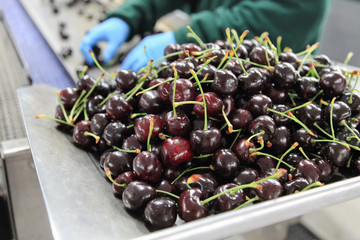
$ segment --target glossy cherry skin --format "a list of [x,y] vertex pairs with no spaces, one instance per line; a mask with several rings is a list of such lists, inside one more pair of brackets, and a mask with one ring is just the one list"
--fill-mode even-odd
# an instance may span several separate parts
[[[208,117],[212,117],[220,114],[222,109],[223,103],[221,99],[216,93],[212,92],[205,92],[204,95],[207,109],[207,113]],[[196,115],[203,117],[204,115],[204,107],[199,104],[194,104],[194,106],[193,108]],[[203,97],[200,93],[194,100],[202,103],[203,101]]]
[[291,88],[296,82],[299,76],[298,72],[295,70],[294,66],[289,63],[284,62],[276,65],[272,76],[272,80],[277,88]]
[[[167,45],[164,51],[164,56],[177,52],[181,51],[182,49],[180,45],[181,44],[176,43],[172,43],[168,45]],[[175,56],[168,57],[166,60],[169,62],[172,62],[178,59],[179,57],[179,55],[175,55]]]
[[112,121],[114,122],[110,122],[104,129],[102,137],[106,142],[108,145],[115,146],[121,146],[121,145],[123,141],[128,135],[128,131],[126,128],[125,124],[119,121]]
[[259,177],[263,178],[268,177],[275,174],[278,170],[281,170],[283,171],[283,174],[278,178],[277,179],[280,183],[281,184],[283,185],[286,181],[288,181],[289,176],[288,173],[287,169],[281,168],[281,167],[277,170],[276,168],[268,169],[262,172],[261,171],[261,176]]
[[345,76],[341,73],[337,71],[333,71],[335,72],[330,72],[325,74],[321,76],[319,83],[321,89],[324,90],[324,94],[330,97],[334,97],[339,95],[342,94],[346,87],[346,80]]
[[247,74],[243,74],[239,75],[238,80],[239,78],[240,87],[244,92],[246,95],[250,96],[254,94],[258,93],[264,88],[265,84],[265,80],[262,75],[261,72],[254,68],[248,71]]
[[184,162],[188,162],[192,161],[193,157],[193,152],[190,144],[189,141],[181,137],[172,137],[174,138],[170,138],[166,139],[163,143],[163,146],[161,150],[161,157],[163,162],[167,167],[171,167],[175,168]]
[[277,162],[277,161],[272,158],[271,158],[267,156],[258,156],[256,160],[256,164],[259,168],[261,173],[269,170],[272,169],[276,168]]
[[78,145],[84,147],[85,147],[89,146],[95,142],[93,137],[85,135],[85,132],[91,132],[91,122],[87,120],[82,120],[76,124],[73,130],[73,134],[72,134],[74,142]]
[[351,152],[347,147],[341,144],[337,143],[329,142],[326,146],[326,151],[325,155],[326,159],[333,163],[334,165],[338,167],[345,166],[350,156]]
[[191,124],[190,120],[184,112],[180,110],[176,110],[176,116],[174,116],[174,112],[170,111],[166,114],[164,118],[164,122],[165,128],[168,134],[172,136],[185,136],[189,133],[191,128]]
[[[185,43],[180,45],[181,49],[181,50],[185,51],[189,51],[188,52],[191,56],[193,52],[198,52],[202,50],[203,49],[199,46],[193,43]],[[187,57],[188,57],[188,55],[184,53],[185,54],[180,55],[179,59],[180,58],[183,59]]]
[[136,174],[138,178],[138,179],[146,181],[155,181],[159,179],[161,177],[162,173],[162,165],[157,156],[152,152],[147,151],[143,151],[135,157],[132,164],[133,170]]
[[354,128],[350,128],[352,129],[352,132],[350,132],[347,128],[343,127],[344,128],[338,128],[340,129],[336,132],[335,136],[340,140],[357,147],[360,147],[360,141],[356,140],[358,139],[354,137],[354,134],[359,137],[360,137],[360,134],[358,130]]
[[270,138],[271,148],[270,146],[271,151],[275,153],[275,155],[278,155],[284,153],[291,145],[291,134],[290,130],[286,127],[285,126],[281,126],[281,127],[276,128],[275,132],[271,139]]
[[60,91],[60,98],[63,105],[65,109],[71,109],[80,95],[79,90],[76,88],[69,87]]
[[270,65],[274,65],[274,56],[273,52],[269,49],[266,50],[265,47],[263,46],[257,46],[253,48],[249,54],[250,61],[260,64],[264,65],[268,65],[268,64],[266,56],[266,51],[267,51],[267,53]]
[[208,74],[207,79],[214,79],[215,72],[217,71],[216,67],[211,64],[206,64],[208,65],[202,64],[201,64],[197,66],[195,70],[196,72],[200,71],[197,75],[198,79],[201,80]]
[[[219,212],[224,212],[229,211],[234,209],[240,205],[245,202],[245,195],[244,191],[240,189],[234,193],[230,192],[228,192],[215,199],[215,209]],[[227,183],[217,188],[213,195],[215,195],[226,191],[237,186],[236,184],[232,183]]]
[[321,173],[319,168],[318,167],[315,163],[311,161],[306,159],[303,159],[299,161],[295,171],[295,176],[299,176],[305,178],[309,183],[310,184],[320,180]]
[[163,123],[161,119],[158,115],[149,114],[143,117],[142,117],[135,122],[135,128],[134,126],[135,133],[141,142],[146,143],[148,138],[151,118],[154,118],[154,124],[152,133],[150,139],[153,140],[157,138],[158,134],[162,132],[163,128]]
[[[194,100],[195,98],[195,92],[196,90],[193,84],[190,80],[182,78],[180,78],[176,80],[175,98],[175,102],[190,101]],[[172,102],[173,102],[173,96],[174,86],[174,82],[171,82],[169,89],[169,101]]]
[[233,147],[231,150],[235,153],[239,160],[241,166],[248,166],[254,163],[256,156],[252,157],[250,157],[250,149],[254,149],[255,147],[254,143],[251,141],[250,140],[248,144],[247,141],[247,139],[242,138],[237,141],[237,142]]
[[[160,181],[161,182],[156,185],[156,190],[160,190],[170,193],[175,193],[175,189],[174,185],[172,185],[170,181],[165,179],[164,179]],[[168,194],[157,192],[157,196],[160,197],[160,196],[167,197],[171,197]]]
[[[317,138],[317,135],[313,136],[305,129],[303,128],[301,128],[292,133],[292,138],[294,142],[298,142],[300,147],[305,148],[303,149],[308,150],[310,151],[314,149],[316,145],[317,144],[312,141],[315,138]],[[314,134],[314,131],[313,132]]]
[[320,171],[320,181],[326,181],[330,180],[333,176],[334,172],[334,167],[328,160],[320,158],[313,158],[315,159],[311,159],[318,167]]
[[144,150],[144,146],[140,141],[136,135],[137,134],[133,134],[126,138],[125,138],[121,146],[121,149],[128,150],[135,150],[137,149]]
[[122,70],[118,70],[116,76],[115,80],[116,84],[116,88],[121,91],[126,92],[132,89],[136,85],[137,81],[137,74],[133,70],[127,69],[120,69]]
[[[277,126],[285,126],[289,125],[292,121],[292,120],[286,117],[276,113],[271,113],[270,115],[273,119]],[[280,104],[279,105],[275,105],[274,104],[273,109],[279,112],[283,112],[288,110],[291,108],[286,105]]]
[[163,172],[163,179],[167,180],[171,182],[177,178],[180,174],[181,173],[179,168],[165,168]]
[[294,65],[298,60],[298,58],[295,53],[291,52],[281,52],[278,56],[279,61],[284,62],[290,63],[290,64]]
[[105,128],[108,124],[110,121],[109,117],[104,113],[96,113],[91,119],[91,132],[95,134],[96,135],[101,136]]
[[238,170],[240,166],[240,162],[236,155],[230,150],[228,149],[220,149],[215,153],[214,157],[213,164],[215,171],[216,174],[221,177],[226,178],[234,177],[235,174]]
[[301,77],[297,79],[296,87],[296,91],[303,99],[310,100],[320,91],[319,86],[319,81],[317,78],[313,77]]
[[288,182],[287,182],[283,185],[284,189],[284,194],[287,195],[295,193],[295,192],[303,190],[303,189],[309,185],[309,183],[305,178],[301,177],[297,177],[292,180]]
[[[333,109],[332,118],[334,122],[334,123],[338,123],[342,120],[346,120],[351,117],[351,110],[349,106],[345,103],[341,101],[335,101],[333,105]],[[329,104],[324,110],[324,117],[327,122],[330,123],[330,118],[331,104]]]
[[131,211],[138,212],[142,212],[145,207],[149,201],[150,201],[156,197],[156,191],[154,187],[144,182],[138,181],[133,181],[126,187],[122,195],[122,198],[125,208]]
[[240,129],[238,128],[246,129],[252,121],[253,120],[253,116],[250,111],[249,111],[245,109],[236,109],[230,116],[229,120],[235,129]]
[[250,183],[255,181],[259,176],[259,175],[258,171],[252,168],[244,168],[238,172],[236,176],[233,180],[234,183],[238,185],[241,185]]
[[237,90],[238,86],[238,81],[236,77],[231,71],[225,69],[221,69],[217,71],[216,71],[214,75],[214,80],[211,86],[212,90],[218,94],[223,95],[230,95],[234,94]]
[[298,119],[306,125],[309,126],[313,125],[315,123],[320,121],[322,117],[322,112],[321,108],[313,104],[311,104],[297,110],[296,115]]
[[283,192],[283,188],[279,180],[275,179],[270,179],[263,182],[259,183],[261,185],[261,189],[255,189],[256,194],[258,195],[260,199],[264,201],[274,199],[281,196]]
[[95,83],[96,81],[96,79],[88,75],[84,75],[76,84],[77,89],[81,91],[84,90],[87,92],[89,92],[89,91]]
[[165,228],[173,226],[176,220],[177,216],[177,209],[175,201],[167,197],[158,197],[156,198],[151,200],[146,206],[144,211],[144,215],[145,221],[149,226],[154,228],[159,229]]
[[139,102],[139,105],[142,110],[147,113],[151,113],[153,114],[160,113],[163,109],[164,105],[162,101],[159,96],[158,92],[155,90],[150,90],[141,95]]
[[[136,174],[132,171],[128,171],[121,174],[113,180],[118,184],[123,184],[127,185],[136,180]],[[113,193],[115,197],[120,198],[122,197],[122,194],[126,187],[126,186],[124,187],[118,186],[113,183],[112,182]]]
[[346,103],[351,109],[352,115],[354,116],[360,113],[360,93],[355,91],[352,94],[352,99],[350,100],[351,93],[349,92],[344,93],[340,99],[340,101],[342,101]]
[[98,113],[105,113],[106,111],[106,106],[105,104],[101,105],[100,104],[104,101],[104,97],[101,95],[97,95],[95,96],[90,98],[87,103],[86,108],[88,115],[89,116],[93,116]]
[[236,59],[230,59],[227,63],[226,67],[225,69],[230,71],[236,76],[238,76],[242,74],[243,73],[243,69],[239,63],[240,62]]
[[247,109],[253,114],[253,116],[267,115],[268,113],[268,108],[272,108],[273,102],[272,104],[272,100],[267,96],[262,94],[256,94],[258,95],[253,95],[250,100],[249,100]]
[[191,188],[196,188],[200,189],[202,193],[201,198],[201,199],[205,199],[211,196],[213,196],[212,195],[218,186],[218,184],[216,180],[212,175],[213,174],[205,173],[203,174],[194,174],[189,177],[187,181],[189,184]]
[[250,54],[251,50],[257,46],[259,46],[259,42],[255,39],[244,39],[242,43],[242,44]]
[[178,201],[178,209],[179,217],[186,222],[188,222],[199,219],[203,218],[209,215],[209,211],[201,204],[201,202],[200,198],[202,194],[201,190],[197,188],[191,188],[193,189],[188,189],[183,192],[180,196],[179,200]]
[[221,145],[221,132],[216,128],[211,128],[207,130],[193,130],[190,134],[190,143],[192,147],[194,155],[204,154],[207,154],[215,152]]
[[170,94],[172,97],[172,92],[170,92],[170,88],[171,82],[165,82],[157,87],[157,91],[160,99],[165,103],[170,103]]
[[125,99],[121,94],[117,94],[113,96],[106,102],[106,113],[114,120],[120,120],[120,121],[129,119],[130,114],[131,114],[133,109],[132,107]]
[[[195,65],[192,62],[185,59],[181,61],[175,61],[170,64],[174,66],[177,71],[179,77],[185,79],[187,79],[191,77],[193,75],[190,73],[190,69],[195,69]],[[174,73],[172,67],[170,67],[166,69],[167,71],[167,75],[170,77],[174,77]]]
[[133,160],[129,157],[131,156],[125,152],[119,151],[113,151],[106,155],[104,165],[104,169],[108,168],[112,176],[116,177],[123,173],[127,171],[131,171],[132,170],[131,165]]
[[271,99],[274,104],[280,104],[285,103],[288,98],[288,93],[287,89],[283,88],[276,88],[270,84],[264,89],[264,93]]
[[248,128],[250,133],[253,135],[262,132],[260,131],[264,131],[264,134],[259,135],[259,137],[263,138],[264,142],[266,142],[272,138],[272,137],[275,133],[276,129],[276,125],[273,119],[270,117],[266,115],[263,115],[256,118],[250,123],[249,128]]

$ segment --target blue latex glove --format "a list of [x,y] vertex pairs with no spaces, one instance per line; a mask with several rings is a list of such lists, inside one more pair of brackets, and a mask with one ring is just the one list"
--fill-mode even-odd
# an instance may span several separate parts
[[89,50],[99,42],[101,41],[105,41],[108,43],[106,48],[103,54],[104,62],[107,63],[114,57],[117,50],[120,46],[124,43],[128,36],[130,31],[128,24],[119,18],[109,18],[89,31],[82,41],[80,45],[80,49],[84,57],[87,64],[91,66],[94,62],[89,52]]
[[[130,69],[136,71],[140,70],[140,69],[148,64],[151,59],[156,60],[164,56],[164,51],[167,45],[171,43],[176,43],[175,37],[173,32],[166,32],[145,37],[135,48],[131,50],[131,52],[127,55],[122,64],[121,69]],[[145,53],[144,46],[146,46],[146,51]]]

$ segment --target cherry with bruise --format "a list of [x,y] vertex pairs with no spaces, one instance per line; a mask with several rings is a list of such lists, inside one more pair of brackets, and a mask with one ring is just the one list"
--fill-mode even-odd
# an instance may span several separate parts
[[128,130],[126,128],[125,124],[119,121],[112,121],[104,128],[102,136],[108,145],[113,146],[120,146],[125,138],[128,134]]
[[146,207],[147,203],[156,197],[156,191],[154,187],[144,182],[135,180],[137,181],[133,181],[129,184],[127,186],[123,192],[122,197],[123,203],[126,209],[127,209],[134,212],[141,212]]
[[112,176],[116,177],[125,172],[133,170],[132,169],[131,165],[132,161],[132,158],[131,160],[130,155],[125,152],[121,151],[113,151],[108,153],[105,159],[104,164],[104,169],[108,169]]
[[193,157],[193,152],[190,144],[189,141],[184,138],[180,137],[172,137],[174,138],[169,138],[164,141],[163,144],[161,151],[161,157],[163,162],[165,166],[175,168],[177,167],[184,162],[188,162],[192,161]]
[[136,156],[133,160],[132,165],[133,170],[136,174],[137,176],[140,180],[149,181],[154,181],[159,180],[162,174],[162,165],[157,156],[152,152],[146,151],[142,151],[141,153]]
[[276,65],[272,76],[272,80],[276,87],[279,88],[283,88],[287,89],[292,87],[296,82],[299,76],[298,72],[295,70],[294,66],[289,63],[285,62]]
[[225,69],[221,69],[217,71],[216,71],[214,75],[214,80],[212,83],[211,87],[214,92],[221,95],[230,95],[234,94],[237,90],[238,86],[238,80],[234,74],[230,71]]
[[121,94],[114,94],[106,103],[106,112],[112,119],[116,121],[117,120],[124,121],[128,119],[133,110],[132,106],[131,106]]
[[[223,104],[222,100],[216,93],[212,92],[207,92],[203,94],[205,95],[199,94],[195,99],[195,101],[203,103],[203,96],[205,99],[207,111],[207,115],[210,117],[216,116],[217,115],[221,112]],[[204,115],[204,108],[202,105],[198,104],[194,104],[193,109],[196,115],[203,117]]]
[[195,155],[204,154],[209,154],[215,152],[221,145],[221,132],[216,128],[209,128],[211,129],[203,130],[193,130],[190,134],[190,138],[189,136],[191,147],[192,145],[193,152]]
[[221,177],[226,178],[234,177],[235,173],[239,170],[240,164],[240,162],[236,155],[230,150],[228,149],[220,149],[215,153],[214,157],[213,164],[215,171],[216,174]]
[[168,134],[172,136],[185,136],[189,133],[191,128],[191,124],[190,120],[184,112],[180,110],[176,110],[176,116],[174,115],[174,111],[171,111],[167,112],[164,118],[164,122],[165,128]]
[[126,171],[115,178],[114,181],[118,184],[125,184],[125,187],[119,186],[113,183],[112,185],[113,191],[114,196],[118,198],[122,198],[122,195],[127,185],[136,180],[136,174],[132,171]]
[[146,143],[148,138],[150,125],[150,121],[153,117],[154,121],[154,124],[152,133],[150,138],[151,140],[152,141],[156,139],[159,133],[161,133],[163,129],[163,123],[161,119],[158,115],[149,114],[147,115],[142,117],[135,122],[135,126],[134,127],[135,133],[140,141],[144,143]]
[[[215,199],[215,209],[219,212],[224,212],[232,210],[239,206],[243,203],[245,202],[245,195],[244,191],[241,189],[234,192],[230,191],[222,195]],[[236,184],[232,183],[228,183],[218,187],[214,193],[214,195],[222,193],[228,190],[237,186]]]
[[126,92],[134,88],[137,82],[137,74],[133,70],[127,69],[121,69],[117,71],[117,72],[115,80],[116,84],[116,88],[121,91]]
[[242,129],[247,129],[250,123],[252,122],[253,118],[251,112],[245,109],[239,109],[236,109],[230,116],[229,120],[235,129],[241,128]]
[[263,94],[257,94],[252,96],[248,103],[248,107],[247,108],[253,115],[254,116],[267,115],[268,113],[268,108],[272,108],[273,104],[271,99],[267,96]]
[[259,174],[257,170],[252,168],[246,167],[248,168],[243,168],[243,169],[239,171],[233,180],[233,184],[234,183],[238,185],[248,184],[254,182],[259,176]]
[[346,87],[346,83],[347,83],[345,76],[341,73],[337,71],[333,71],[335,72],[330,72],[325,74],[321,76],[319,83],[320,88],[324,91],[324,94],[330,97],[334,97],[342,94]]
[[177,207],[175,201],[171,199],[168,197],[158,197],[153,199],[146,205],[146,206],[144,210],[144,215],[145,221],[149,226],[153,228],[160,229],[169,227],[173,226],[176,220],[177,216]]
[[178,201],[178,213],[180,218],[186,222],[188,222],[199,219],[203,218],[209,215],[209,211],[207,210],[205,206],[202,205],[200,198],[202,196],[202,192],[200,189],[196,188],[191,188],[193,189],[188,189],[183,192],[180,196],[179,200]]

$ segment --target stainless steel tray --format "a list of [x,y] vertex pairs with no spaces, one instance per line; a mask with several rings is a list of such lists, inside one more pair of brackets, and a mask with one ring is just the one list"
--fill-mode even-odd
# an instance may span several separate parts
[[360,177],[348,179],[326,185],[322,187],[261,203],[238,210],[211,216],[207,218],[184,224],[178,221],[176,226],[163,230],[150,233],[143,223],[129,215],[125,210],[121,201],[112,196],[111,186],[104,178],[103,172],[99,169],[98,164],[88,153],[75,147],[70,141],[68,136],[61,132],[56,130],[54,121],[44,119],[35,119],[36,114],[54,115],[57,100],[56,93],[57,89],[47,86],[32,86],[18,90],[18,96],[30,146],[47,210],[54,239],[162,239],[195,239],[199,237],[209,239],[219,239],[250,231],[293,218],[325,207],[356,198],[360,196]]

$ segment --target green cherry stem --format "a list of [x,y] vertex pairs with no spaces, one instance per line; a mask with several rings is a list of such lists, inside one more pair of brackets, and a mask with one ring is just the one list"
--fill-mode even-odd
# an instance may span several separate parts
[[207,130],[208,129],[207,122],[207,106],[205,98],[204,92],[202,88],[201,84],[194,70],[192,69],[190,69],[190,72],[194,77],[197,83],[202,96],[203,101],[204,115],[204,130]]
[[289,164],[281,160],[281,159],[274,156],[270,154],[261,152],[255,152],[251,154],[250,154],[249,158],[250,156],[250,158],[256,155],[262,156],[261,155],[270,157],[271,158],[278,161],[279,162],[280,162],[288,167],[289,167],[289,168],[292,172],[295,168]]
[[89,50],[89,52],[95,64],[101,71],[112,79],[115,77],[113,75],[108,73],[99,63],[96,58],[92,50]]
[[334,97],[331,102],[330,115],[330,124],[332,139],[334,140],[336,139],[335,136],[333,122],[333,111],[334,103],[336,99],[336,97]]
[[336,139],[335,140],[325,139],[311,139],[312,144],[313,143],[320,142],[332,142],[340,144],[345,146],[345,148],[346,146],[349,151],[351,146],[352,147],[355,149],[359,149],[358,147],[351,145],[348,144],[344,142],[342,142]]
[[311,99],[311,102],[314,102],[316,98],[322,94],[323,94],[323,92],[325,91],[321,90]]
[[281,163],[283,163],[283,160],[285,156],[293,150],[296,149],[297,146],[299,145],[298,142],[295,142],[280,158],[280,160],[277,165],[276,168],[277,171],[278,169],[279,168]]
[[308,190],[314,187],[324,186],[324,184],[318,181],[315,182],[309,185],[300,191],[301,192],[307,191]]
[[191,37],[192,37],[198,42],[200,46],[206,49],[207,49],[206,46],[199,36],[195,33],[189,25],[186,27],[190,32],[191,33]]
[[251,136],[247,139],[245,144],[247,145],[245,146],[250,146],[253,144],[249,142],[251,141],[250,140],[255,137],[260,135],[264,135],[265,133],[264,129],[263,131],[262,129],[261,131]]
[[307,160],[311,160],[309,158],[305,153],[302,147],[297,148],[299,149],[299,150]]
[[313,125],[314,126],[324,134],[329,137],[332,138],[332,136],[323,129],[315,122]]
[[346,59],[344,61],[343,66],[346,66],[349,62],[353,56],[354,55],[353,52],[349,52],[347,55]]
[[150,142],[152,133],[153,132],[154,124],[154,118],[153,116],[150,120],[149,131],[147,141],[147,151],[151,152],[149,151],[151,151],[151,146]]
[[226,123],[228,127],[228,132],[231,134],[233,131],[233,126],[228,119],[225,113],[225,107],[223,104],[222,109],[222,114]]
[[63,103],[61,99],[60,92],[58,92],[56,93],[58,100],[59,104],[64,115],[66,122],[70,122],[69,121],[68,115],[64,107]]
[[174,81],[174,78],[169,78],[171,79],[168,79],[162,82],[156,84],[148,88],[136,93],[135,96],[137,96],[144,93],[154,89],[161,85],[166,83],[169,82]]
[[111,147],[118,151],[129,153],[134,153],[138,154],[142,151],[138,148],[134,150],[130,150],[122,149],[116,146],[112,145],[111,146]]
[[353,103],[353,94],[357,85],[359,80],[360,72],[358,69],[356,72],[355,70],[353,74],[355,75],[356,74],[357,76],[356,81],[353,88],[352,89],[350,95],[350,99],[349,97],[348,103],[351,104]]
[[98,141],[99,143],[100,137],[93,133],[88,131],[85,131],[84,134],[86,136],[90,136],[94,138],[96,142],[97,145]]
[[340,123],[341,124],[345,126],[354,136],[360,143],[360,139],[358,135],[354,132],[352,128],[348,126],[348,124],[344,121],[346,120],[341,120]]
[[[242,63],[242,60],[238,57],[235,48],[234,50],[233,42],[230,35],[230,29],[228,28],[227,27],[226,32],[227,40],[229,43],[232,49],[233,53],[238,61],[238,62],[241,67],[243,71],[243,73],[247,75],[247,72],[245,68]],[[244,32],[243,34],[248,34]]]
[[177,199],[181,198],[180,197],[172,193],[165,191],[157,189],[155,190],[157,193],[161,193],[166,194]]
[[241,130],[243,129],[239,129],[239,130],[231,145],[229,149],[232,149],[235,144],[241,133]]
[[[173,89],[172,102],[175,102],[176,90],[176,80],[178,79],[178,75],[177,71],[175,67],[176,66],[172,64],[171,66],[174,72],[174,76]],[[173,104],[173,117],[175,118],[177,117],[176,108]]]
[[115,185],[119,187],[126,188],[127,184],[123,183],[125,184],[120,184],[118,183],[112,178],[109,168],[105,168],[105,172],[108,179]]
[[210,157],[214,155],[215,154],[203,154],[205,155],[195,156],[194,155],[193,159],[200,159]]
[[255,198],[249,199],[248,200],[237,207],[232,210],[237,210],[242,208],[260,199],[259,198],[258,196],[253,197]]
[[276,43],[277,41],[277,51],[278,55],[280,55],[282,51],[281,48],[282,37],[280,36],[278,36],[277,39]]
[[46,115],[36,115],[36,119],[43,118],[44,118],[56,121],[63,124],[73,127],[75,126],[74,124],[64,121],[63,120],[52,117],[50,117]]
[[177,177],[171,182],[172,185],[184,175],[189,172],[198,170],[203,169],[215,170],[214,169],[214,168],[211,164],[210,166],[202,166],[193,168],[189,168],[185,170]]
[[299,109],[309,105],[313,102],[309,101],[303,104],[290,109],[283,112],[285,114],[289,112],[291,112]]
[[80,95],[74,104],[70,112],[69,117],[70,122],[72,122],[72,123],[76,121],[73,121],[74,115],[75,113],[76,115],[76,110],[80,104],[80,102],[82,99],[82,98],[86,93],[85,89],[84,91],[83,89]]

